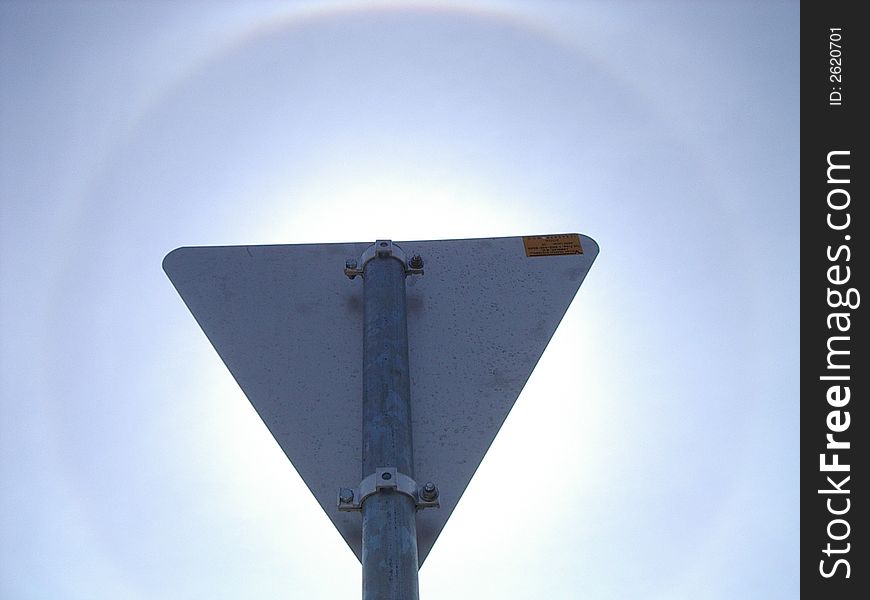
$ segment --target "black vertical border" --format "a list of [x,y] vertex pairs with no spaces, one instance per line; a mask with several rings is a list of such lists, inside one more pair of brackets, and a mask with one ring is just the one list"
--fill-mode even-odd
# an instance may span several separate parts
[[[870,293],[866,286],[868,221],[866,180],[869,174],[866,150],[868,99],[864,90],[868,73],[866,40],[870,26],[858,17],[858,2],[802,2],[801,7],[801,184],[801,355],[800,496],[801,506],[800,559],[801,593],[804,598],[845,599],[868,598],[870,571],[866,548],[870,541],[865,527],[868,495],[857,490],[870,488],[864,457],[868,446],[867,409],[870,362],[867,358],[867,315]],[[861,295],[857,308],[829,306],[829,290],[845,293],[852,287]],[[848,404],[836,408],[828,403],[827,392],[835,384],[848,385],[851,393]],[[845,431],[833,433],[835,440],[851,442],[850,449],[826,449],[830,418],[835,428],[843,428],[847,410],[850,424]],[[836,340],[832,346],[851,353],[836,355],[837,362],[850,365],[850,369],[828,369],[830,336],[848,336],[848,340]],[[821,453],[827,453],[829,464],[837,452],[840,464],[849,464],[849,472],[821,472]],[[828,154],[835,151],[850,153],[832,156],[834,162],[851,166],[849,170],[832,171],[833,179],[849,179],[848,183],[828,183]],[[831,486],[828,475],[849,494],[819,493]],[[832,28],[839,28],[839,56],[831,42]],[[835,211],[828,206],[828,194],[838,189],[848,192],[833,192],[832,203],[846,207]],[[830,514],[827,503],[830,498],[833,510],[844,510],[847,497],[849,510],[841,515]],[[849,381],[821,380],[824,375],[848,375]],[[849,227],[837,231],[828,224],[829,215],[835,226],[843,226],[848,213]],[[829,322],[830,313],[848,313],[849,317]],[[837,558],[849,562],[849,578],[843,562],[834,569]],[[849,281],[833,284],[829,277],[844,279],[848,272]],[[824,553],[829,544],[843,553]],[[837,325],[849,325],[848,332],[838,331]],[[830,539],[828,528],[835,537],[847,535],[843,540]],[[827,578],[820,573],[823,568],[834,575]],[[833,91],[843,95],[838,106]],[[851,478],[842,485],[843,476]]]

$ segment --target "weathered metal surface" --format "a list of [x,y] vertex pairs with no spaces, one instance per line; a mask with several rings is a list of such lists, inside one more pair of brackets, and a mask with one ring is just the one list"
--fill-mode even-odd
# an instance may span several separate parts
[[[405,261],[395,258],[377,256],[363,264],[364,271],[363,386],[362,454],[361,473],[363,478],[383,467],[395,468],[397,473],[387,470],[381,476],[395,481],[398,471],[412,477],[414,472],[406,310],[405,277]],[[362,574],[363,600],[418,600],[418,556],[415,518],[416,504],[406,495],[383,489],[365,500],[362,506]],[[386,240],[376,244],[387,248],[391,246]]]
[[[359,257],[372,242],[331,244],[179,248],[165,257],[164,268],[190,310],[277,441],[353,551],[361,558],[361,520],[358,514],[338,511],[335,499],[339,488],[356,486],[361,480],[362,443],[363,283],[349,280],[344,272],[347,257]],[[583,254],[528,257],[521,237],[433,241],[396,242],[408,256],[419,254],[425,262],[425,275],[406,278],[406,295],[413,444],[413,477],[419,482],[437,482],[441,508],[417,512],[416,521],[419,562],[423,562],[514,403],[599,251],[593,239],[580,235]]]

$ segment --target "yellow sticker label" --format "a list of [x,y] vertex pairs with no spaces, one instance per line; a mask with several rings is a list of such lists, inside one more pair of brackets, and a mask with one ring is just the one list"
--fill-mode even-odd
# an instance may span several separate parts
[[579,234],[556,234],[558,235],[536,236],[527,236],[523,237],[526,257],[548,256],[569,255],[584,254],[580,242]]

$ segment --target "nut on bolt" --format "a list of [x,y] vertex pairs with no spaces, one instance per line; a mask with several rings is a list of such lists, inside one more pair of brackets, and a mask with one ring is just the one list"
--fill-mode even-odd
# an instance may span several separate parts
[[353,502],[354,496],[353,490],[349,488],[341,488],[339,494],[339,500],[340,504],[349,504]]
[[439,493],[437,487],[432,481],[425,483],[421,490],[421,498],[425,501],[429,502],[433,501],[437,498]]
[[353,280],[356,276],[360,274],[357,269],[358,265],[358,262],[356,258],[348,258],[346,260],[344,273],[348,276],[349,279]]
[[414,254],[411,258],[409,262],[409,266],[414,269],[422,269],[424,265],[424,262],[422,258],[419,254]]

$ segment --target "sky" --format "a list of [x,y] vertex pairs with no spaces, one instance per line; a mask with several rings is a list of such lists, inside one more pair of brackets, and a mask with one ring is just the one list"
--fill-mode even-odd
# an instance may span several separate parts
[[597,240],[602,251],[534,373],[420,572],[421,598],[788,599],[798,597],[799,11],[798,2],[478,2],[448,3],[270,2],[5,2],[0,3],[0,530],[0,597],[12,599],[354,598],[360,593],[360,565],[279,449],[162,272],[162,256],[178,246],[465,238],[581,232]]

